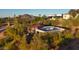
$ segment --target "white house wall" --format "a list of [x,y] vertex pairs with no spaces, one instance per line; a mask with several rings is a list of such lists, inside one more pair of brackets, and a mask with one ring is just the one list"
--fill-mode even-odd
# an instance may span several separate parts
[[63,15],[63,19],[69,19],[70,17],[70,15],[68,13],[67,15]]

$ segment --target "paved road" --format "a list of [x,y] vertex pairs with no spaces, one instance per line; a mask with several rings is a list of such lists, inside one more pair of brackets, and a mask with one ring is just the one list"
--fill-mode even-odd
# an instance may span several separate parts
[[6,28],[6,26],[2,26],[1,28],[0,26],[0,33],[4,31]]
[[[4,35],[4,31],[6,28],[6,26],[2,26],[1,28],[0,26],[0,39],[4,38],[5,36]],[[13,25],[10,26],[13,27]]]
[[[0,33],[4,31],[6,28],[6,26],[2,26],[1,28],[0,26]],[[13,27],[13,25],[10,26]]]

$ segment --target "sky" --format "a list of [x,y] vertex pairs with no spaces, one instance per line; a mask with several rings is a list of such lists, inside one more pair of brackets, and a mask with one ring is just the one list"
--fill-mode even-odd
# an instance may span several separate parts
[[16,15],[29,14],[37,16],[40,14],[42,15],[46,15],[57,14],[61,14],[68,13],[69,9],[0,9],[0,17],[5,17],[10,16],[10,17],[14,16],[14,13]]

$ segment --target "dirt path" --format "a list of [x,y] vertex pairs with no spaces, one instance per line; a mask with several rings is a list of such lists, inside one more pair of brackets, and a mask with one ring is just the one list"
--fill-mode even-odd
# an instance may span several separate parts
[[4,32],[1,32],[0,35],[0,39],[4,38],[5,36],[4,37]]

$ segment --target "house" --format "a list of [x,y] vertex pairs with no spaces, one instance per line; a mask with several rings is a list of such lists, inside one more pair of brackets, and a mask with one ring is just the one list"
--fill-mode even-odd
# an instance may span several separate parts
[[54,16],[48,16],[47,19],[50,20],[56,20]]
[[[66,19],[70,19],[70,17],[73,17],[69,14],[52,14],[54,15],[50,15],[47,17],[51,20],[56,20],[56,18],[62,18],[68,20]],[[78,16],[77,14],[76,18]]]
[[63,14],[56,14],[56,16],[54,17],[58,18],[62,18],[63,16]]
[[50,20],[56,20],[56,18],[62,18],[63,16],[63,14],[51,14],[53,15],[49,15],[48,18]]
[[66,20],[70,18],[72,16],[69,14],[63,14],[63,19],[67,19]]

